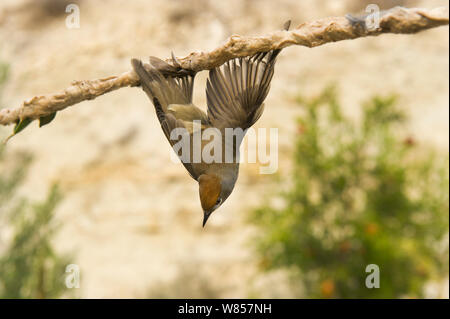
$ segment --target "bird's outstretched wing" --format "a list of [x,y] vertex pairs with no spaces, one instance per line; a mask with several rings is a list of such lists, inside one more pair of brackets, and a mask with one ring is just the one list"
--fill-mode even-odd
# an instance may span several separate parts
[[[192,104],[192,98],[194,79],[195,75],[187,74],[181,77],[175,77],[171,76],[170,65],[155,57],[150,57],[151,64],[144,66],[140,60],[132,59],[132,64],[134,71],[138,74],[142,87],[154,105],[159,122],[164,133],[170,144],[173,146],[181,140],[183,136],[176,134],[170,135],[176,129],[183,129],[189,134],[192,129],[192,124],[188,125],[194,120],[199,120],[203,123],[207,121],[207,117],[205,113]],[[182,161],[191,176],[196,179],[192,165],[188,162]],[[161,74],[159,68],[163,70]]]
[[133,58],[131,62],[134,70],[138,75],[143,89],[149,97],[152,102],[154,98],[157,98],[164,112],[166,112],[167,108],[170,104],[192,104],[192,95],[195,75],[186,75],[182,77],[173,77],[169,75],[165,76],[159,70],[163,65],[167,74],[171,74],[167,68],[174,67],[155,57],[150,57],[150,64],[143,65],[143,63],[139,60]]
[[[210,123],[217,128],[241,128],[245,130],[253,125],[259,118],[263,111],[263,103],[270,89],[270,83],[274,73],[274,67],[277,55],[280,53],[281,49],[266,52],[262,52],[249,57],[233,59],[229,61],[220,67],[210,70],[206,90],[208,110],[207,112]],[[289,30],[291,22],[289,19],[283,26],[283,30]]]
[[261,116],[263,109],[263,103],[270,89],[270,83],[274,73],[274,67],[277,55],[281,50],[274,50],[269,52],[259,53],[251,57],[233,59],[221,66],[210,71],[206,90],[208,110],[208,117],[213,126],[220,128],[238,128],[246,129],[253,125]]

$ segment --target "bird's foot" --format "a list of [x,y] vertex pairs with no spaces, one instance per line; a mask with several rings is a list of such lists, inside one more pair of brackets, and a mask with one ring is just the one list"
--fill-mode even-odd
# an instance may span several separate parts
[[153,56],[150,57],[150,64],[159,71],[166,77],[170,76],[171,77],[176,77],[195,76],[196,72],[192,70],[183,68],[180,62],[176,57],[172,51],[172,64],[170,64],[165,61]]

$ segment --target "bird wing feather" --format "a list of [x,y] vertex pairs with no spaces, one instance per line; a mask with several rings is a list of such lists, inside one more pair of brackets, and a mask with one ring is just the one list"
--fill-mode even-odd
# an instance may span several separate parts
[[220,67],[210,70],[206,91],[208,110],[207,112],[208,118],[212,125],[218,128],[239,128],[246,129],[250,127],[258,120],[262,113],[263,109],[263,103],[270,89],[270,83],[273,76],[276,57],[280,50],[274,50],[269,52],[259,53],[253,56],[244,58],[237,58],[229,61]]
[[[203,124],[206,124],[208,120],[207,115],[201,110],[192,104],[192,97],[194,80],[194,76],[190,75],[175,78],[168,75],[166,78],[154,65],[166,62],[154,57],[150,57],[151,65],[143,65],[141,61],[136,59],[131,60],[134,71],[138,74],[143,89],[153,103],[162,129],[165,135],[172,147],[182,140],[182,136],[177,134],[170,135],[176,129],[184,129],[191,134],[192,128],[187,123],[197,119]],[[196,180],[197,177],[191,163],[181,161],[191,176]],[[166,74],[170,74],[170,65],[158,65],[165,67]]]

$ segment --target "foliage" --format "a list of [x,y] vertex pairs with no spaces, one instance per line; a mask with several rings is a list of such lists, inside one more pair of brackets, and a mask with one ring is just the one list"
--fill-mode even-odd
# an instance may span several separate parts
[[[32,121],[32,120],[28,118],[24,118],[19,121],[17,121],[13,129],[13,130],[12,134],[4,141],[7,141],[15,135],[19,133],[29,125]],[[0,94],[4,82],[7,80],[9,73],[9,65],[0,61]],[[42,127],[52,122],[56,116],[56,112],[55,112],[45,116],[43,116],[39,118],[39,127]],[[0,105],[0,110],[2,107],[0,103]],[[48,2],[52,2],[54,1],[50,1]]]
[[[405,116],[396,106],[396,97],[375,97],[363,106],[362,122],[358,125],[344,116],[333,88],[328,88],[317,98],[297,100],[305,108],[305,116],[299,120],[299,136],[296,143],[292,184],[287,192],[281,195],[284,199],[284,208],[276,208],[266,204],[252,212],[252,220],[262,229],[256,240],[256,246],[264,269],[287,268],[293,271],[306,297],[371,298],[423,297],[425,284],[431,280],[441,280],[448,275],[449,186],[448,173],[448,156],[443,156],[424,146],[418,145],[414,138],[398,139]],[[366,276],[365,267],[370,264],[377,264],[380,269],[380,288],[367,289],[365,285]]]
[[31,161],[31,156],[27,154],[16,154],[6,155],[4,146],[0,144],[0,298],[55,298],[61,296],[65,290],[64,280],[65,266],[70,263],[67,257],[58,255],[52,246],[51,241],[57,229],[53,217],[54,210],[61,197],[56,186],[51,189],[47,198],[42,204],[29,204],[27,200],[17,197],[17,190],[26,175],[27,169]]
[[8,248],[0,259],[0,298],[55,298],[61,296],[66,290],[64,279],[65,268],[70,262],[66,256],[59,256],[52,247],[51,240],[57,229],[52,219],[54,210],[60,198],[57,188],[53,187],[45,202],[27,207],[22,206],[15,210],[11,211],[10,221],[14,231],[12,240]]

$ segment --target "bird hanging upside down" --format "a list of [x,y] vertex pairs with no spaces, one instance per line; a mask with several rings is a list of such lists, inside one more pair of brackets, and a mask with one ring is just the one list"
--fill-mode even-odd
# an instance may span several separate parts
[[[203,222],[203,227],[212,213],[229,197],[237,180],[239,169],[239,147],[246,130],[258,120],[263,111],[263,103],[269,91],[277,55],[282,50],[278,49],[267,52],[258,53],[250,57],[238,58],[229,61],[220,67],[210,70],[206,88],[207,102],[207,114],[192,103],[192,97],[195,73],[187,70],[180,75],[179,67],[173,66],[155,57],[150,57],[150,64],[143,64],[140,60],[132,59],[132,67],[139,77],[142,88],[153,103],[163,131],[185,167],[192,178],[198,182],[201,205],[204,213]],[[208,129],[213,129],[220,133],[221,138],[217,141],[220,145],[213,151],[219,151],[219,160],[207,161],[202,158],[196,161],[190,156],[186,157],[175,149],[175,145],[181,141],[183,134],[172,134],[178,131],[184,131],[188,148],[193,152],[194,134]],[[225,134],[228,129],[239,129],[244,132],[241,136]],[[202,150],[206,147],[208,141],[202,139],[200,146]],[[289,29],[290,20],[284,26],[285,31]],[[232,154],[232,160],[226,159],[227,154]],[[176,58],[172,56],[174,63],[178,64]]]

